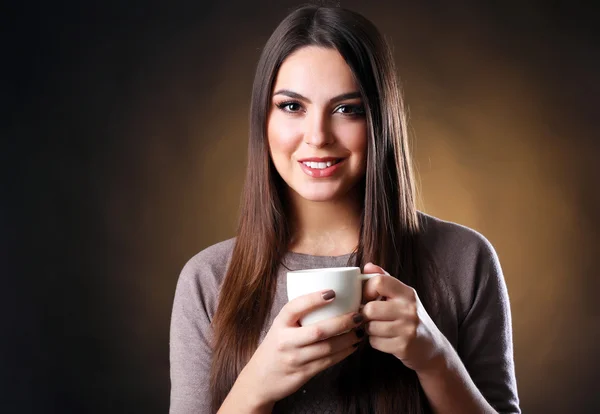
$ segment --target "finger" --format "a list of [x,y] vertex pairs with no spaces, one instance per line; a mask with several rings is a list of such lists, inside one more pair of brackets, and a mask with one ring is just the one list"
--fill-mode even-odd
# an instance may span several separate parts
[[[359,338],[355,330],[350,330],[352,331],[303,347],[298,350],[298,364],[306,364],[326,357],[335,354],[360,342],[362,338]],[[362,333],[364,336],[364,331]]]
[[381,267],[370,262],[364,265],[363,272],[365,274],[382,274],[391,275]]
[[363,300],[368,301],[374,300],[378,297],[381,296],[389,298],[399,298],[410,294],[412,288],[404,284],[392,276],[386,275],[376,276],[366,281],[366,282],[363,288]]
[[391,300],[387,301],[370,301],[363,307],[361,312],[367,321],[392,321],[402,317],[405,312],[403,310],[403,305],[401,301],[395,300]]
[[306,365],[307,372],[311,377],[324,370],[338,363],[356,351],[357,347],[352,346],[342,350],[338,352],[319,359],[313,361]]
[[364,328],[366,333],[370,336],[385,338],[392,338],[400,336],[404,333],[403,325],[402,321],[394,320],[396,321],[372,321],[367,323]]
[[403,348],[403,345],[399,342],[399,338],[389,338],[374,336],[369,336],[369,342],[372,348],[379,350],[379,351],[395,355],[397,354],[399,350]]
[[300,347],[312,344],[341,334],[347,332],[356,327],[364,321],[364,316],[359,313],[349,313],[336,317],[327,319],[314,324],[310,325],[294,330],[294,336],[289,342],[290,345]]
[[305,315],[314,310],[334,301],[335,299],[335,292],[332,290],[325,290],[300,296],[288,302],[281,310],[277,318],[287,326],[297,326],[299,320]]

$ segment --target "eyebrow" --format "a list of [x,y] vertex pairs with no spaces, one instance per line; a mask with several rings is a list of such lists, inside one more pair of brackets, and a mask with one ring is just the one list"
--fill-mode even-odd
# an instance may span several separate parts
[[[357,90],[352,92],[344,93],[334,97],[329,100],[330,103],[334,103],[339,102],[345,100],[352,99],[361,98],[361,94]],[[295,99],[301,100],[306,102],[311,103],[310,99],[309,99],[298,93],[287,89],[281,89],[274,93],[273,96],[279,95],[283,95]]]

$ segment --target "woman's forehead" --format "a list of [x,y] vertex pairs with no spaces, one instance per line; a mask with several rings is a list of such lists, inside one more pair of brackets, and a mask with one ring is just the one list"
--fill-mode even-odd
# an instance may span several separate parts
[[282,89],[292,90],[312,100],[328,99],[334,96],[358,90],[352,71],[344,59],[336,49],[313,46],[308,46],[299,49],[285,59],[280,68],[274,86],[274,91]]

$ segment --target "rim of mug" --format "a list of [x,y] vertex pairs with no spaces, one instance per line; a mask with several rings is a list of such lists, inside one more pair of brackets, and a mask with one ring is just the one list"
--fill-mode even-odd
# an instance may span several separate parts
[[355,267],[337,267],[329,268],[309,269],[297,270],[288,272],[288,276],[290,274],[301,274],[312,273],[328,271],[331,272],[342,272],[355,271],[361,269],[358,267],[353,266]]

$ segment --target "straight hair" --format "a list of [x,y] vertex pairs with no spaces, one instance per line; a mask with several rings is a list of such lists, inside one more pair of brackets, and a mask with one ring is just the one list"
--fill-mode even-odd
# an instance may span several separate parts
[[[428,312],[436,314],[438,292],[432,276],[435,272],[432,266],[427,272],[422,265],[425,251],[420,240],[420,220],[416,205],[415,188],[408,143],[406,115],[391,51],[385,40],[374,25],[360,14],[338,7],[303,6],[289,14],[279,25],[266,43],[258,63],[252,91],[247,169],[235,246],[221,289],[220,299],[213,321],[213,355],[211,371],[211,394],[213,411],[217,411],[243,368],[256,350],[274,299],[278,270],[287,251],[291,235],[286,214],[286,186],[270,159],[267,137],[267,121],[275,79],[283,61],[298,49],[307,46],[317,46],[338,51],[350,68],[358,86],[366,112],[368,145],[365,177],[358,189],[364,200],[358,246],[350,257],[349,264],[363,268],[368,261],[380,265],[401,281],[415,289]],[[429,409],[415,372],[405,367],[399,359],[364,344],[341,364],[335,387],[344,413],[426,413]]]

